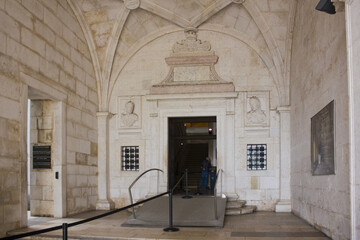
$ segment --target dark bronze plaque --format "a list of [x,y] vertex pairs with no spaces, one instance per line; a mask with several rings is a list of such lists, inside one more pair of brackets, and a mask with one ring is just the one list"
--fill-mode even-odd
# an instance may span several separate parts
[[334,153],[334,136],[335,138],[334,129],[334,101],[331,102],[314,116],[311,119],[311,167],[313,175],[328,175],[335,174]]
[[45,145],[47,146],[33,146],[33,169],[51,169],[51,146],[49,145]]

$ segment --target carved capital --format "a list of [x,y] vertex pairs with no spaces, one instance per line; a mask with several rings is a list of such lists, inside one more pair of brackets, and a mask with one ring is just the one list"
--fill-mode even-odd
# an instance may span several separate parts
[[100,111],[102,112],[97,112],[96,114],[98,118],[104,118],[104,119],[109,117],[111,114],[110,112],[104,111]]
[[289,106],[280,106],[276,108],[277,112],[282,113],[290,112],[291,111],[291,107]]
[[124,0],[125,7],[130,10],[132,10],[137,9],[140,5],[140,0]]
[[246,1],[244,0],[232,0],[233,3],[240,4],[242,4]]

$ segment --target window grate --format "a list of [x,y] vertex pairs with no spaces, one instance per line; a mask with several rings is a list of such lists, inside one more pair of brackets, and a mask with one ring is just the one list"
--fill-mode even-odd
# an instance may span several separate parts
[[125,171],[139,171],[139,146],[123,146],[122,149],[122,170]]
[[247,170],[266,170],[267,168],[267,145],[265,144],[248,144],[247,147]]

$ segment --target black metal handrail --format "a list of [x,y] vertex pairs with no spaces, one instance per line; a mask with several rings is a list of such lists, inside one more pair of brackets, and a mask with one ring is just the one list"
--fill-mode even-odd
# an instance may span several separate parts
[[214,187],[214,212],[216,221],[218,219],[217,210],[217,187],[218,177],[220,173],[221,175],[221,196],[222,194],[222,178],[223,170],[221,169],[219,169],[216,175],[216,177]]
[[167,194],[170,194],[170,191],[168,191],[157,195],[130,205],[117,209],[92,217],[75,222],[71,223],[65,223],[59,226],[57,226],[45,229],[38,230],[26,233],[0,238],[0,240],[10,240],[28,237],[58,230],[63,229],[63,240],[67,240],[68,239],[67,232],[67,228],[76,226],[85,223],[101,218],[120,212],[132,207],[136,206],[163,196]]
[[[142,176],[151,171],[156,171],[160,172],[158,171],[163,172],[163,170],[157,168],[154,168],[150,169],[144,172],[135,179],[129,187],[128,189],[130,197],[130,201],[132,205],[133,203],[133,199],[131,190],[132,188],[135,184]],[[134,219],[136,218],[135,211],[134,212],[134,207],[132,207],[132,214]]]

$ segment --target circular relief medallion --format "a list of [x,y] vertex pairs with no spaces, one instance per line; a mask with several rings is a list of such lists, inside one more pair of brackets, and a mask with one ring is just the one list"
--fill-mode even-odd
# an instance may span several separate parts
[[127,8],[130,10],[133,10],[139,7],[140,5],[140,0],[124,0],[125,6]]

